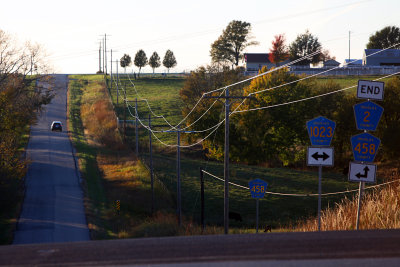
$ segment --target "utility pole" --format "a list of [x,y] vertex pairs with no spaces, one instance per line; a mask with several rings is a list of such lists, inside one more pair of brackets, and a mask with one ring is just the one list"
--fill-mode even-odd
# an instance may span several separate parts
[[224,150],[225,148],[224,155],[224,180],[225,178],[224,187],[224,233],[228,235],[229,229],[229,112],[230,108],[229,103],[229,88],[227,88],[225,92],[225,145]]
[[349,65],[350,63],[351,58],[350,55],[350,37],[351,31],[349,31]]
[[113,63],[112,58],[112,48],[111,50],[111,62],[110,60],[111,64],[110,63],[111,70],[111,74],[110,78],[111,82],[109,83],[111,83],[110,90],[110,94],[111,96],[112,88],[113,81],[113,77],[112,73],[113,75],[112,70],[112,61]]
[[136,148],[136,155],[139,159],[139,141],[138,124],[138,111],[137,98],[135,98],[135,133],[136,145],[135,150]]
[[106,46],[107,42],[107,37],[105,33],[104,37],[105,43],[104,47],[105,55],[105,75],[107,75],[107,47],[106,49],[107,45]]
[[227,234],[229,233],[229,117],[230,103],[229,99],[254,99],[254,97],[246,96],[229,96],[229,88],[227,87],[225,91],[225,96],[206,96],[203,98],[218,98],[216,99],[225,98],[225,136],[224,159],[224,214],[224,233]]
[[152,140],[151,123],[151,114],[149,114],[148,124],[149,130],[149,145],[150,161],[150,165],[151,183],[152,200],[151,203],[151,213],[153,216],[154,212],[154,184],[153,167],[152,150]]
[[102,60],[103,68],[103,74],[105,74],[104,71],[105,73],[104,69],[105,71],[105,61],[104,63],[105,59],[105,51],[104,47],[105,45],[105,41],[103,37],[103,62]]
[[[152,147],[152,143],[151,118],[151,114],[149,114],[148,117],[148,121],[149,139],[149,144],[150,162],[150,166],[151,184],[152,199],[151,208],[151,212],[153,215],[154,211],[155,204],[154,187],[154,177],[153,166]],[[162,116],[156,116],[153,118],[159,118]],[[163,125],[155,125],[158,126],[165,126]],[[137,98],[136,100],[136,107],[137,105]],[[137,112],[136,115],[138,114]]]
[[118,66],[119,62],[117,58],[116,63],[117,79],[117,106],[119,102],[119,88],[118,83],[119,85],[119,79]]
[[103,72],[102,71],[101,66],[101,53],[102,45],[101,47],[101,42],[100,40],[99,51],[99,73]]
[[178,219],[178,223],[180,227],[182,224],[182,216],[181,197],[181,188],[180,169],[181,165],[180,164],[180,125],[178,125],[177,134],[177,201]]
[[[177,170],[177,209],[178,221],[180,227],[182,224],[182,219],[181,190],[181,182],[180,171],[181,167],[180,146],[180,133],[191,133],[194,131],[185,131],[180,130],[180,126],[178,125],[177,130],[173,130],[161,131],[164,133],[172,133],[176,132],[177,134],[177,166],[176,164]],[[153,127],[168,127],[171,125],[153,125]],[[161,117],[163,116],[158,116]]]
[[138,100],[136,97],[135,99],[135,137],[136,145],[135,149],[136,151],[136,155],[139,159],[139,133],[138,124],[139,126],[138,119],[139,115],[138,108],[138,101],[145,102],[145,100]]

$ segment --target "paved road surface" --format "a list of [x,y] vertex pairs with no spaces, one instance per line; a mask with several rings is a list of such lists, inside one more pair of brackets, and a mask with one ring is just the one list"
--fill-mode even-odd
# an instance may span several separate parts
[[361,266],[400,266],[400,230],[377,230],[373,231],[357,231],[298,233],[279,233],[236,235],[227,235],[160,238],[134,239],[64,243],[24,245],[0,246],[0,264],[13,265],[42,265],[46,264],[58,266],[109,266],[122,265],[129,266],[133,265],[150,266],[166,265],[215,266]]
[[[83,195],[79,182],[72,153],[70,141],[67,134],[66,123],[66,98],[68,79],[67,75],[54,75],[54,83],[52,87],[55,91],[56,95],[39,119],[37,125],[32,126],[27,152],[27,156],[31,161],[26,178],[26,192],[21,214],[14,237],[14,244],[80,241],[89,240],[89,234],[83,208]],[[63,121],[63,132],[50,132],[50,123],[55,120]],[[49,86],[48,82],[43,86]]]

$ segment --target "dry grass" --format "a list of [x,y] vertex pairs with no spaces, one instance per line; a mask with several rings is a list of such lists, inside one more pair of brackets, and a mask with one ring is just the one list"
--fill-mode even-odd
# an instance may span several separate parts
[[[398,181],[381,189],[373,189],[367,190],[363,198],[360,219],[359,229],[389,229],[400,228],[400,185]],[[321,230],[325,231],[332,230],[354,230],[356,227],[356,221],[358,202],[358,195],[351,199],[347,198],[336,204],[335,207],[324,210],[321,215]],[[313,218],[303,223],[301,223],[293,230],[298,231],[317,231],[318,227],[318,223],[317,218]]]
[[117,128],[117,119],[113,110],[113,106],[109,97],[107,91],[102,82],[93,82],[88,84],[83,93],[82,97],[81,116],[83,125],[90,137],[102,145],[118,149],[122,149],[123,146],[122,141]]

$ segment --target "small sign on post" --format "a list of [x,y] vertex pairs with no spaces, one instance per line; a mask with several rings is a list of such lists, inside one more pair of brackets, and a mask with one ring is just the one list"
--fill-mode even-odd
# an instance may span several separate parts
[[372,81],[364,80],[360,80],[358,81],[357,94],[357,98],[362,99],[366,99],[383,100],[384,94],[384,82]]
[[374,164],[364,164],[360,163],[350,162],[349,171],[349,181],[356,182],[376,183],[376,174],[377,166]]
[[362,133],[351,137],[351,141],[353,152],[354,158],[356,161],[365,162],[373,162],[379,146],[381,141],[380,140],[380,139],[368,133]]
[[384,109],[380,106],[371,101],[368,101],[354,105],[354,113],[356,122],[357,130],[375,131],[377,127]]
[[259,217],[259,199],[263,198],[267,189],[268,183],[260,179],[255,179],[251,181],[250,180],[249,185],[251,196],[251,197],[256,199],[256,233],[258,233]]
[[312,146],[329,146],[333,137],[334,131],[336,126],[335,122],[324,117],[321,116],[309,121],[306,124],[308,132]]
[[308,147],[307,152],[307,165],[312,166],[333,166],[333,163],[334,151],[333,147]]

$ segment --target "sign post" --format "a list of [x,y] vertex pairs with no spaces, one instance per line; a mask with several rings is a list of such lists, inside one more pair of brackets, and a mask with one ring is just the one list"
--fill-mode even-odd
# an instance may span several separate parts
[[318,231],[321,231],[321,206],[322,184],[322,166],[333,166],[334,158],[334,152],[333,147],[329,147],[332,140],[336,124],[335,122],[324,117],[320,116],[311,120],[306,123],[306,125],[312,146],[307,148],[307,166],[318,166]]
[[366,132],[369,131],[375,131],[379,123],[383,111],[382,107],[370,101],[370,99],[383,100],[384,92],[384,82],[369,81],[363,80],[359,80],[357,90],[357,98],[369,100],[355,105],[353,106],[357,129],[365,132],[351,137],[351,143],[355,162],[350,162],[349,171],[349,181],[355,182],[359,182],[359,189],[356,226],[357,231],[359,228],[360,214],[362,201],[362,197],[364,192],[365,183],[376,183],[376,174],[377,166],[371,162],[373,162],[381,141],[380,139]]
[[251,197],[256,199],[256,233],[258,233],[259,225],[259,199],[264,197],[265,193],[267,189],[268,183],[260,179],[255,179],[251,181],[250,180],[249,185],[251,196]]

